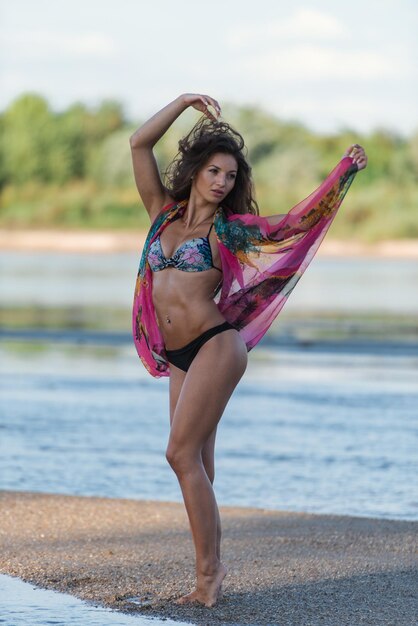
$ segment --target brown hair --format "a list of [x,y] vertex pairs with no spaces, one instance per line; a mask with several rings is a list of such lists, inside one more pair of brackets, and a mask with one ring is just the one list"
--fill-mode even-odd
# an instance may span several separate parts
[[166,189],[174,200],[179,201],[189,198],[191,189],[191,179],[204,165],[213,154],[218,153],[230,154],[237,160],[238,169],[234,186],[222,202],[222,206],[233,213],[249,213],[259,215],[259,208],[253,196],[254,192],[254,187],[251,174],[252,169],[247,160],[247,150],[244,143],[243,137],[226,122],[214,121],[203,115],[187,135],[179,141],[179,151],[164,173]]

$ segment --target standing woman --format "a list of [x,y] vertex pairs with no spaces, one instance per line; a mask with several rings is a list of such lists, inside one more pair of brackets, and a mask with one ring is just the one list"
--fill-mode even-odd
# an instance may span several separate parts
[[[357,171],[368,164],[363,148],[356,144],[348,149],[340,162],[318,189],[286,214],[260,218],[253,194],[251,170],[245,156],[243,138],[227,124],[219,121],[220,107],[217,101],[207,95],[183,94],[154,115],[130,137],[136,186],[152,223],[143,251],[136,284],[133,311],[134,344],[143,363],[152,376],[169,376],[170,412],[170,433],[166,456],[179,481],[188,515],[196,553],[196,589],[178,599],[177,603],[199,602],[211,608],[221,595],[221,585],[227,571],[220,557],[221,523],[213,489],[215,437],[218,423],[230,397],[246,369],[248,351],[259,341],[281,309],[291,291],[313,257]],[[180,114],[190,106],[205,114],[179,144],[179,153],[167,171],[167,184],[163,185],[153,153],[154,146]]]

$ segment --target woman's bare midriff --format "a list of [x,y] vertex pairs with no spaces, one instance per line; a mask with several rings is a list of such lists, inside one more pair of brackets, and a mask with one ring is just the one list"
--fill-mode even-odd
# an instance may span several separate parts
[[158,323],[164,339],[166,349],[173,350],[183,347],[207,329],[225,321],[213,299],[214,292],[222,278],[222,273],[214,268],[203,272],[187,272],[173,268],[167,268],[161,271],[153,273],[153,284],[152,295]]

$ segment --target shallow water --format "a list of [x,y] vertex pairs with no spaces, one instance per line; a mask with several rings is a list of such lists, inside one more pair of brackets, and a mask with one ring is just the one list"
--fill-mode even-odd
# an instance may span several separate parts
[[18,579],[0,574],[0,589],[1,603],[0,624],[7,626],[46,626],[50,625],[63,626],[121,626],[187,626],[186,622],[176,622],[166,619],[162,620],[140,616],[130,616],[84,602],[70,595],[48,590],[41,589]]
[[[417,457],[418,441],[418,356],[298,349],[260,349],[250,353],[249,367],[233,396],[218,427],[215,489],[219,503],[301,511],[409,519],[418,519]],[[2,364],[0,385],[2,401],[0,476],[2,488],[59,493],[181,501],[181,491],[164,457],[169,432],[167,379],[154,380],[142,367],[133,346],[70,346],[30,342],[14,343],[4,342],[0,350]]]

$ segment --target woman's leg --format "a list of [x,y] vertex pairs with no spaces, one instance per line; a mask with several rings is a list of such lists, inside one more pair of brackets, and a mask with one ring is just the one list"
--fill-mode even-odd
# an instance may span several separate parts
[[202,451],[209,438],[214,436],[214,431],[233,391],[243,374],[247,364],[247,352],[245,344],[235,330],[227,330],[213,337],[202,346],[185,376],[178,398],[174,412],[167,451],[167,458],[178,478],[181,487],[195,545],[196,559],[197,590],[179,600],[184,602],[196,600],[210,606],[215,604],[226,569],[219,560],[217,544],[219,513],[211,482],[203,465]]
[[[184,371],[170,364],[170,380],[169,384],[170,402],[170,427],[172,423],[177,403],[186,374]],[[215,445],[217,425],[213,430],[204,444],[201,455],[204,468],[211,483],[213,485],[215,474]],[[217,510],[217,547],[216,551],[218,559],[220,560],[221,523],[218,508]]]
[[[215,427],[203,446],[201,455],[204,468],[212,486],[213,486],[215,473],[214,461],[215,449],[215,444],[217,427]],[[221,530],[221,522],[218,507],[216,507],[217,521],[217,531],[216,554],[219,561],[220,559]]]

